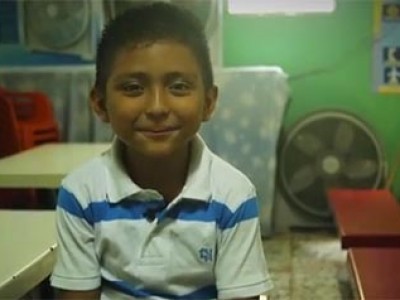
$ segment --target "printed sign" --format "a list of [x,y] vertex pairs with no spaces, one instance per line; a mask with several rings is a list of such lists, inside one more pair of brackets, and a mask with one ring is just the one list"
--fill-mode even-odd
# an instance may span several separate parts
[[375,0],[374,13],[374,47],[373,45],[374,87],[376,91],[383,93],[400,93],[400,0]]

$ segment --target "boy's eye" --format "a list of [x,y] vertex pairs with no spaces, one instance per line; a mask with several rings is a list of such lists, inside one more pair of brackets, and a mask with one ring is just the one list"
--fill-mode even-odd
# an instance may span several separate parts
[[175,81],[177,82],[173,82],[169,87],[169,89],[173,94],[178,96],[183,95],[181,96],[186,95],[190,92],[191,86],[188,82],[182,81]]
[[133,82],[128,82],[130,83],[125,83],[121,85],[121,90],[122,88],[123,92],[131,95],[139,95],[143,93],[144,89],[144,88],[141,84]]

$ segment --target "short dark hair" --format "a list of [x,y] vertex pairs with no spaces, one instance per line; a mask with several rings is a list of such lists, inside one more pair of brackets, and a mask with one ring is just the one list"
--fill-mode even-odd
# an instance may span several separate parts
[[112,64],[118,51],[127,46],[133,46],[148,42],[151,43],[160,40],[171,40],[179,42],[191,49],[199,64],[205,89],[212,87],[214,83],[212,68],[207,40],[201,22],[189,11],[169,3],[159,2],[152,2],[148,3],[142,3],[133,5],[121,14],[117,16],[106,25],[103,31],[101,39],[97,48],[96,69],[96,79],[95,86],[98,92],[105,96],[106,84],[111,71]]

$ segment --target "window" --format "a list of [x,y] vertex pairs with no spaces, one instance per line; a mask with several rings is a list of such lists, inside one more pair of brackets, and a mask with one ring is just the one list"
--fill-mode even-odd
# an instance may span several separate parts
[[232,14],[286,14],[290,15],[302,13],[326,13],[333,12],[335,8],[335,0],[228,0],[228,12]]

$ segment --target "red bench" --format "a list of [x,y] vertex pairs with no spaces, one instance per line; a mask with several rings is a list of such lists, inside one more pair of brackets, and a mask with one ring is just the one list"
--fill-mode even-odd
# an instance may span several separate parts
[[356,298],[366,300],[400,299],[400,205],[389,190],[366,190],[335,189],[328,192],[329,203],[334,216],[343,248],[348,250],[348,265],[350,272],[350,278]]
[[400,205],[389,190],[367,190],[333,189],[328,192],[328,197],[331,208],[334,215],[339,235],[341,239],[342,248],[359,247],[400,247]]
[[348,250],[348,260],[347,260],[352,280],[353,292],[355,293],[356,299],[375,300],[389,299],[388,300],[400,299],[400,248],[352,248]]

